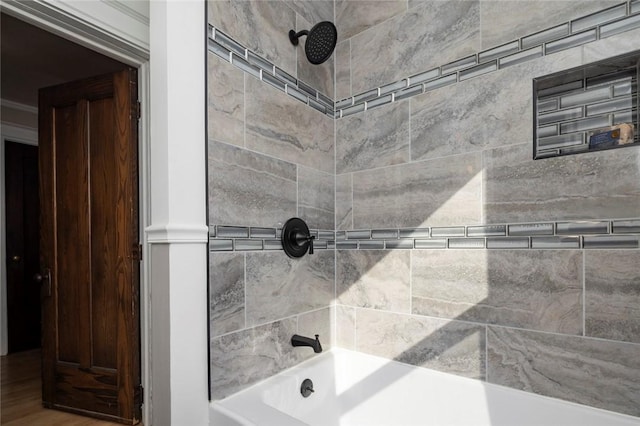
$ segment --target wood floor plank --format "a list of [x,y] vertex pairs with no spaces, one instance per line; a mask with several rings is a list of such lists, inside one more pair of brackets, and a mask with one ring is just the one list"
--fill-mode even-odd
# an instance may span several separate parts
[[40,349],[16,353],[1,357],[0,425],[5,426],[112,426],[119,424],[111,422],[94,419],[60,411],[43,408],[41,400],[41,357]]

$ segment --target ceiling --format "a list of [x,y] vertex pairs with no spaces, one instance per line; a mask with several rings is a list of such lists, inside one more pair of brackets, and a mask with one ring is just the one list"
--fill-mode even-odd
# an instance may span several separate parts
[[0,99],[37,107],[38,89],[40,88],[123,69],[126,65],[12,17],[2,13],[0,19]]

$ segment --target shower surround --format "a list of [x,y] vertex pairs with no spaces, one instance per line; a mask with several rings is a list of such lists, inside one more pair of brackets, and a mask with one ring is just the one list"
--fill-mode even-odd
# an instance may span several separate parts
[[[336,1],[334,14],[339,36],[334,65],[311,66],[288,44],[287,30],[307,28],[322,20],[333,20],[333,2],[209,2],[209,23],[290,75],[336,100],[337,120],[313,108],[209,53],[209,220],[213,236],[210,258],[211,346],[212,397],[217,400],[312,356],[312,352],[288,346],[291,334],[320,335],[325,349],[331,344],[460,375],[637,416],[640,393],[640,289],[638,221],[623,222],[640,216],[640,154],[638,147],[532,161],[532,78],[635,50],[640,28],[548,55],[361,112],[346,109],[377,88],[432,69],[451,70],[446,64],[622,3],[618,1],[565,2],[506,1]],[[337,231],[335,245],[295,261],[277,250],[275,230],[291,216],[302,216],[313,230]],[[526,240],[528,249],[484,248],[509,236]],[[213,244],[235,240],[235,252],[222,253]],[[399,233],[413,231],[412,251]],[[639,2],[623,3],[633,14],[640,10]],[[572,221],[597,221],[579,230]],[[629,225],[617,237],[616,223]],[[439,242],[444,241],[445,250],[428,249]],[[261,240],[259,247],[246,240]]]

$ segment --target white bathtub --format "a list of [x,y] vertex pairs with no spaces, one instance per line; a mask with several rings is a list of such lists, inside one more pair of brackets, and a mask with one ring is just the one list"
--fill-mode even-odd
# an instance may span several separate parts
[[[311,425],[316,426],[347,425],[362,426],[453,425],[476,426],[485,425],[526,426],[558,425],[605,426],[640,425],[640,418],[632,417],[452,375],[415,367],[369,355],[342,349],[334,349],[229,397],[211,404],[211,426],[290,426]],[[302,397],[300,390],[301,382],[309,377],[314,383],[314,392],[307,398]]]

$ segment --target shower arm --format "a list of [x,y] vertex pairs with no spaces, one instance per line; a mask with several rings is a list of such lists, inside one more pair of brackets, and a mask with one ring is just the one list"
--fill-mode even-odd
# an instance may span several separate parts
[[300,36],[308,36],[309,32],[309,30],[303,30],[296,33],[294,30],[290,30],[289,33],[289,38],[291,42],[294,46],[299,44],[299,40],[298,40]]

